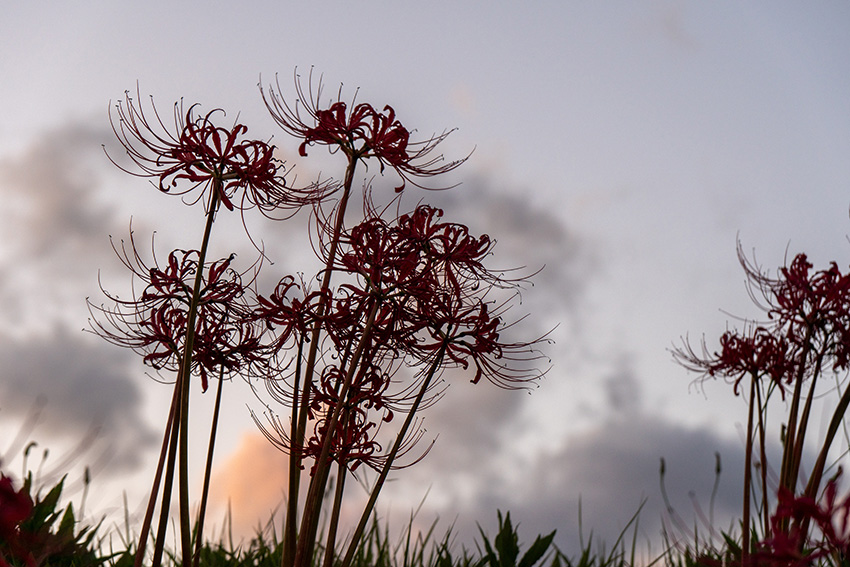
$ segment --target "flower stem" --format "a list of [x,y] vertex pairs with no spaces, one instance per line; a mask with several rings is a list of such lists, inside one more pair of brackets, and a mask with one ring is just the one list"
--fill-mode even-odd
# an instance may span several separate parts
[[[291,566],[294,560],[297,537],[296,524],[297,519],[301,472],[300,465],[300,456],[297,450],[298,446],[294,446],[289,455],[289,483],[287,505],[283,531],[283,550],[282,557],[283,565]],[[302,369],[301,369],[304,344],[306,337],[302,334],[299,339],[294,381],[290,431],[294,433],[297,429],[300,411],[298,397]]]
[[[300,410],[297,425],[291,432],[292,446],[290,465],[290,487],[300,485],[301,464],[302,460],[300,450],[303,445],[306,431],[309,401],[322,326],[321,322],[327,306],[333,264],[336,257],[345,214],[350,196],[357,159],[350,158],[346,171],[342,195],[337,207],[330,247],[325,265],[325,271],[322,282],[320,298],[316,313],[316,323],[311,333],[309,350],[303,376],[304,380],[300,395],[300,401],[294,402]],[[297,561],[298,551],[302,537],[298,537],[298,545],[295,536],[295,516],[299,497],[297,489],[294,493],[290,490],[285,526],[284,549],[281,563],[282,567],[293,567]],[[293,475],[298,475],[299,479],[292,479]]]
[[[339,420],[344,403],[336,404],[327,426],[327,431],[322,442],[321,452],[316,462],[315,469],[308,491],[302,522],[302,526],[295,558],[295,567],[307,567],[312,564],[312,556],[318,524],[322,495],[327,479],[329,469],[330,451],[333,433]],[[381,303],[377,299],[371,308],[357,347],[351,361],[343,384],[338,396],[338,400],[345,400],[367,343]]]
[[333,562],[335,554],[335,545],[339,519],[344,491],[345,480],[347,472],[345,465],[340,461],[338,464],[338,476],[335,489],[334,501],[329,524],[326,542],[325,554],[323,562],[323,567],[333,567]]
[[364,532],[370,515],[376,503],[379,494],[392,466],[393,462],[399,451],[416,412],[421,404],[433,378],[441,366],[448,343],[444,340],[413,404],[410,409],[400,430],[390,453],[371,492],[369,500],[364,509],[357,527],[351,538],[345,557],[340,567],[350,567],[360,539]]
[[223,383],[223,376],[224,368],[222,367],[218,382],[215,402],[210,434],[202,494],[198,518],[196,536],[193,567],[198,567],[201,548],[203,541],[203,535],[204,521],[207,503],[215,442],[220,411]]
[[184,345],[183,360],[180,370],[181,406],[179,428],[179,493],[181,541],[183,565],[187,566],[192,564],[191,527],[190,523],[188,479],[188,420],[191,367],[195,333],[195,325],[199,303],[205,261],[212,227],[219,204],[219,191],[222,181],[215,178],[207,214],[207,218],[195,276],[192,296],[187,317],[186,339]]
[[144,557],[147,544],[148,535],[151,527],[155,504],[159,490],[160,483],[162,479],[164,465],[168,454],[169,441],[177,409],[178,399],[178,389],[175,387],[164,433],[160,456],[153,483],[149,500],[140,534],[137,551],[134,560],[134,567],[141,567]]
[[[160,510],[160,515],[152,562],[152,567],[160,567],[164,546],[167,529],[170,504],[173,486],[174,472],[179,435],[178,428],[180,417],[180,406],[176,405],[177,412],[174,417],[170,433],[170,440]],[[180,392],[180,378],[175,385],[175,392]]]

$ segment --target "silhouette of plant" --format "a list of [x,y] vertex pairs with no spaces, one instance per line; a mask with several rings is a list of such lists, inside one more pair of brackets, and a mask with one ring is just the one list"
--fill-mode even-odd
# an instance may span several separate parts
[[[451,131],[416,141],[392,108],[341,100],[322,101],[322,81],[314,82],[311,72],[306,88],[296,74],[296,99],[288,102],[279,89],[260,92],[274,122],[299,141],[299,154],[305,158],[309,147],[322,146],[343,157],[341,182],[328,179],[297,188],[285,179],[286,171],[269,143],[245,138],[246,126],[220,127],[223,110],[199,114],[197,105],[174,104],[173,126],[126,95],[111,117],[113,129],[125,149],[131,165],[115,164],[133,175],[150,178],[158,191],[182,196],[188,206],[202,201],[206,222],[199,248],[173,250],[162,264],[142,258],[131,229],[129,241],[113,247],[135,282],[129,300],[103,289],[108,304],[89,303],[92,331],[114,344],[134,350],[155,371],[175,373],[174,393],[135,562],[140,567],[146,553],[155,502],[161,501],[152,562],[161,565],[173,479],[178,478],[181,558],[184,565],[198,565],[223,379],[238,375],[262,384],[289,419],[270,406],[263,417],[253,414],[261,430],[290,460],[281,560],[282,566],[350,565],[389,471],[417,463],[431,447],[412,453],[424,434],[420,413],[440,399],[446,369],[469,370],[474,384],[483,379],[505,389],[526,389],[545,373],[539,348],[545,337],[515,341],[509,312],[530,276],[509,277],[484,265],[495,244],[487,235],[473,236],[465,225],[442,221],[443,211],[422,203],[402,215],[401,193],[408,183],[421,188],[426,180],[453,171],[466,160],[446,161],[436,151]],[[245,211],[256,208],[272,220],[288,220],[300,209],[309,210],[313,249],[323,266],[308,286],[303,276],[283,275],[269,294],[255,288],[265,252],[257,245],[262,258],[247,270],[237,270],[234,255],[211,262],[206,258],[213,225],[220,210],[239,211],[250,239]],[[205,392],[211,380],[218,379],[200,510],[193,528],[188,509],[188,429],[190,378],[197,375]],[[337,534],[346,481],[363,465],[378,473],[356,528],[340,551]],[[378,206],[367,180],[360,195],[354,189],[357,171],[377,162],[380,173],[393,173],[400,181],[392,198]],[[333,497],[325,543],[317,542],[321,501],[333,483]],[[352,201],[360,202],[362,215],[353,223]],[[298,496],[302,478],[309,483],[303,503]]]

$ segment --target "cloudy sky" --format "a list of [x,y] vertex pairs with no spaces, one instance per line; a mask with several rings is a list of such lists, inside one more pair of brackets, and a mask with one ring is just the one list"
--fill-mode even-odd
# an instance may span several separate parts
[[[778,267],[787,256],[805,250],[819,267],[831,260],[847,266],[850,198],[850,6],[843,2],[533,2],[243,2],[147,2],[143,5],[91,1],[60,4],[37,1],[7,5],[0,26],[0,346],[0,452],[10,472],[20,471],[22,448],[32,439],[31,467],[50,449],[42,474],[59,473],[91,465],[95,480],[88,508],[107,514],[121,508],[124,489],[133,512],[149,485],[169,393],[133,356],[80,331],[87,326],[86,297],[99,298],[98,275],[110,290],[128,289],[108,237],[125,238],[130,224],[145,245],[155,230],[157,250],[197,246],[199,213],[114,168],[101,146],[115,147],[107,110],[128,88],[152,96],[166,110],[179,98],[207,109],[220,107],[249,126],[249,135],[272,140],[293,163],[297,144],[274,127],[256,88],[278,75],[286,93],[294,68],[323,74],[326,85],[380,106],[391,104],[404,124],[424,135],[457,127],[444,148],[449,157],[473,156],[451,179],[463,183],[451,192],[410,194],[446,208],[447,215],[495,238],[501,265],[545,266],[524,299],[531,332],[555,326],[551,373],[531,395],[457,381],[426,419],[428,434],[439,438],[427,460],[395,477],[381,503],[381,513],[405,516],[425,497],[419,518],[426,524],[438,516],[470,541],[477,521],[492,531],[497,509],[509,510],[527,535],[558,529],[560,545],[569,552],[577,539],[580,501],[584,528],[611,542],[645,499],[639,537],[657,542],[663,506],[659,484],[659,459],[665,458],[667,492],[683,518],[709,506],[717,452],[724,466],[713,513],[727,523],[740,507],[743,405],[722,383],[695,388],[690,375],[672,361],[669,350],[684,335],[711,340],[725,330],[730,315],[754,316],[735,255],[736,239],[766,267]],[[246,531],[280,501],[280,455],[257,433],[247,409],[257,402],[242,384],[227,384],[226,424],[216,461],[216,504],[232,501],[235,521]],[[280,254],[273,269],[304,270],[305,249],[281,245],[303,225],[266,225],[254,218],[269,249]],[[250,258],[252,247],[235,222],[212,243],[216,250]],[[307,175],[334,167],[315,152],[298,167]],[[200,440],[211,400],[198,397],[196,440]]]

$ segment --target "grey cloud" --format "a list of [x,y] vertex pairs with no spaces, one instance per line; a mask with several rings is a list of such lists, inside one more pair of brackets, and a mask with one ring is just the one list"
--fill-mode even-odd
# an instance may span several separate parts
[[[82,442],[94,453],[86,456],[95,459],[112,472],[128,471],[140,464],[144,452],[155,439],[154,433],[142,416],[142,396],[131,370],[132,355],[92,337],[56,328],[51,334],[15,339],[4,337],[0,344],[0,410],[4,419],[27,420],[34,408],[34,403],[44,403],[36,422],[28,424],[33,430],[22,434],[74,443]],[[0,450],[7,452],[14,450],[4,444]],[[11,460],[15,455],[4,455]]]
[[444,397],[433,407],[423,413],[429,437],[441,436],[437,442],[442,446],[434,455],[439,461],[428,465],[446,471],[479,467],[501,451],[502,440],[512,427],[516,427],[523,404],[528,397],[519,392],[503,390],[484,381],[477,384],[468,383],[473,375],[472,371],[465,373],[453,371],[452,382],[446,390]]
[[[530,453],[521,446],[522,423],[526,400],[535,398],[511,392],[489,392],[472,388],[449,388],[443,407],[437,406],[427,420],[435,419],[444,435],[424,462],[404,474],[414,486],[431,486],[436,501],[426,499],[423,511],[455,522],[458,541],[470,546],[477,535],[476,521],[492,535],[496,530],[496,510],[510,510],[514,522],[521,522],[522,541],[529,542],[534,536],[558,529],[557,545],[570,556],[578,552],[581,528],[586,542],[591,530],[595,541],[613,544],[640,507],[637,546],[645,552],[660,552],[664,523],[673,537],[688,541],[696,522],[704,538],[712,529],[729,531],[741,514],[744,456],[743,441],[720,436],[708,427],[687,427],[653,414],[642,404],[642,389],[629,355],[616,357],[603,380],[606,407],[599,414],[606,417],[582,433],[548,440],[543,450]],[[672,508],[668,510],[661,488],[660,460],[665,459],[664,485]],[[779,463],[779,444],[769,449],[770,463]],[[723,470],[717,477],[715,455],[719,453]]]
[[0,190],[20,203],[22,209],[15,218],[8,219],[19,235],[25,230],[27,239],[16,239],[16,244],[31,254],[38,255],[85,251],[92,238],[102,238],[104,219],[109,216],[110,208],[92,198],[98,187],[98,164],[102,166],[106,162],[101,145],[112,136],[108,129],[96,128],[83,124],[69,124],[44,134],[20,155],[3,159],[0,164],[3,179]]
[[[477,534],[477,521],[492,535],[496,532],[496,510],[510,511],[513,521],[521,524],[521,541],[529,542],[537,535],[557,530],[556,543],[568,555],[577,555],[581,530],[586,541],[592,531],[595,542],[613,544],[643,503],[639,518],[638,549],[660,551],[662,522],[667,513],[660,487],[660,462],[663,457],[666,462],[665,487],[676,515],[686,527],[692,527],[698,510],[707,517],[712,511],[716,526],[728,530],[733,518],[740,516],[743,458],[743,449],[737,441],[721,438],[704,429],[689,429],[644,415],[636,419],[609,421],[587,434],[566,440],[559,449],[530,463],[512,463],[518,470],[515,479],[510,473],[511,462],[503,459],[498,463],[483,461],[477,469],[470,467],[467,472],[474,472],[476,492],[472,496],[461,493],[468,487],[458,482],[462,474],[432,474],[434,493],[447,492],[451,504],[445,510],[430,506],[426,499],[424,512],[438,515],[457,514],[456,528],[459,541],[469,546]],[[711,497],[715,479],[715,452],[720,453],[723,465],[716,497],[711,505]],[[682,533],[680,525],[668,522],[675,537],[687,538],[691,533]]]
[[604,380],[603,384],[605,388],[607,405],[615,415],[630,416],[639,413],[642,408],[642,394],[639,381],[630,364],[630,359],[628,355],[622,354],[616,362],[615,367]]
[[536,289],[527,295],[534,300],[528,308],[549,305],[548,313],[554,305],[574,316],[589,280],[598,268],[592,244],[576,232],[571,230],[555,212],[536,206],[522,196],[526,191],[516,188],[506,190],[485,176],[479,175],[468,179],[455,189],[426,194],[424,200],[445,209],[447,220],[467,224],[474,234],[488,234],[497,241],[491,264],[493,268],[508,268],[523,267],[527,273],[539,271],[533,278]]
[[4,243],[4,254],[0,256],[0,303],[5,323],[17,325],[55,320],[70,306],[77,305],[81,313],[84,308],[83,297],[96,290],[96,277],[100,268],[116,264],[106,236],[116,228],[116,214],[100,192],[101,173],[109,166],[100,145],[112,135],[110,131],[79,124],[69,124],[42,135],[20,154],[0,159],[0,195],[8,205],[0,214],[0,235]]

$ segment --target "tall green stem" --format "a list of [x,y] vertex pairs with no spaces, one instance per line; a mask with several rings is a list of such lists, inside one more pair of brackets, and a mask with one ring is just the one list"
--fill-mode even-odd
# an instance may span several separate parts
[[179,381],[181,392],[181,404],[179,428],[179,492],[181,541],[183,565],[187,566],[192,564],[191,526],[189,509],[188,438],[188,420],[191,368],[195,334],[195,329],[205,262],[212,227],[219,204],[219,193],[222,183],[221,179],[215,179],[213,183],[202,244],[199,253],[198,265],[187,319],[186,337]]
[[204,522],[208,496],[215,443],[219,418],[223,384],[223,366],[218,381],[212,422],[209,441],[202,493],[197,525],[193,567],[198,567],[201,547],[202,547]]
[[398,434],[392,449],[370,494],[370,498],[365,507],[357,527],[352,536],[341,567],[349,567],[356,551],[360,539],[364,532],[370,515],[376,503],[379,494],[402,444],[417,411],[434,377],[441,366],[447,345],[444,340],[416,398],[407,415],[404,423]]
[[[766,533],[769,526],[769,507],[767,487],[767,468],[766,445],[766,398],[763,403],[760,384],[757,384],[756,391],[758,412],[757,414],[758,418],[760,461],[760,468],[762,499],[762,533]],[[769,390],[765,397],[769,397]]]
[[[289,480],[287,506],[284,524],[282,561],[284,565],[292,565],[294,561],[295,549],[297,538],[296,524],[298,509],[298,496],[300,488],[300,456],[294,446],[289,455]],[[293,395],[290,430],[291,434],[297,430],[300,410],[298,396],[300,384],[303,349],[306,337],[301,335],[299,340],[293,389]]]
[[807,329],[803,344],[803,349],[799,359],[799,364],[795,378],[795,386],[789,414],[783,453],[782,468],[780,478],[780,486],[786,488],[793,493],[795,492],[797,478],[799,471],[799,463],[795,467],[793,456],[797,438],[797,430],[799,405],[802,394],[802,385],[805,374],[807,362],[811,348],[811,342],[813,330],[811,324]]
[[[169,510],[172,493],[174,477],[174,473],[179,436],[178,427],[180,419],[180,409],[178,405],[174,420],[171,428],[167,462],[160,508],[160,515],[155,542],[154,551],[152,562],[152,567],[160,567],[164,548],[165,539],[167,531]],[[175,386],[175,391],[179,392],[179,379]]]
[[[316,461],[315,470],[308,491],[302,522],[302,526],[295,558],[295,567],[309,567],[312,563],[312,555],[318,524],[322,495],[327,479],[329,467],[330,451],[333,433],[339,420],[344,403],[337,403],[328,422],[327,431],[322,442],[321,453]],[[377,298],[370,311],[357,347],[351,361],[342,386],[338,396],[339,400],[345,400],[371,333],[381,302]]]
[[323,567],[333,567],[333,562],[335,555],[335,545],[342,502],[347,471],[345,464],[341,460],[337,466],[338,473],[333,504],[326,541],[325,554],[323,562]]
[[141,567],[143,562],[144,556],[146,551],[148,534],[151,528],[152,520],[156,501],[163,473],[163,470],[168,453],[169,441],[173,425],[176,418],[176,414],[178,403],[178,389],[175,387],[161,447],[161,451],[148,504],[140,533],[137,551],[134,560],[134,567]]
[[[293,429],[290,433],[292,447],[290,455],[290,487],[300,485],[300,479],[302,458],[299,451],[303,445],[306,432],[308,412],[303,410],[308,407],[322,326],[321,321],[327,308],[327,299],[331,281],[332,267],[336,257],[346,209],[348,204],[358,157],[354,156],[349,159],[343,186],[343,192],[337,207],[336,216],[322,282],[319,302],[316,312],[316,323],[311,332],[310,345],[304,370],[300,398],[297,389],[293,392],[296,398],[294,404],[300,409],[297,424],[293,421]],[[296,561],[296,547],[301,538],[295,536],[295,517],[298,507],[299,493],[290,491],[284,529],[284,547],[281,563],[282,567],[293,567]],[[294,479],[294,474],[300,478]]]
[[750,551],[750,527],[751,505],[752,496],[751,492],[752,476],[752,457],[753,435],[754,412],[756,393],[756,384],[758,379],[758,375],[753,373],[751,377],[751,387],[749,403],[749,408],[746,443],[744,489],[743,501],[742,538],[742,567],[749,567]]

